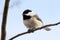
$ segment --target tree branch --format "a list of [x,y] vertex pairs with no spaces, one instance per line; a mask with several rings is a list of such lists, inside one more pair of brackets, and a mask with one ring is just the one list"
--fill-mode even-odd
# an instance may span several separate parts
[[7,15],[9,4],[9,0],[5,0],[5,4],[4,9],[2,22],[1,31],[1,40],[5,40],[6,36],[6,27]]
[[46,25],[41,27],[42,28],[38,28],[32,31],[28,32],[29,31],[25,32],[21,33],[22,34],[17,34],[17,35],[9,39],[10,40],[12,40],[16,38],[17,37],[21,36],[25,34],[32,33],[35,31],[40,30],[46,27],[55,26],[59,24],[60,24],[60,22],[56,22],[58,23],[50,24]]

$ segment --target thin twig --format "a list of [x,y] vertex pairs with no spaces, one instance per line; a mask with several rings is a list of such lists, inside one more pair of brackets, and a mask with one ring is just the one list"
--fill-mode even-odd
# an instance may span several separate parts
[[24,32],[20,34],[18,34],[15,36],[9,39],[10,40],[12,40],[16,38],[17,37],[21,36],[25,34],[32,33],[35,31],[40,30],[46,27],[55,26],[59,24],[60,24],[60,22],[56,22],[58,23],[50,24],[46,25],[41,27],[42,28],[38,28],[30,32],[26,31],[28,32]]
[[5,0],[5,4],[4,9],[2,22],[1,33],[1,40],[5,40],[6,36],[6,26],[7,16],[9,4],[9,0]]

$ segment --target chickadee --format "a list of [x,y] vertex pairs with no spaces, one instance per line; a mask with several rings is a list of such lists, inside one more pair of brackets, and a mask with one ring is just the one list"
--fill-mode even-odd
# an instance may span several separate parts
[[[42,20],[37,16],[38,15],[31,10],[27,9],[23,12],[23,20],[24,24],[28,29],[28,31],[31,31],[37,29],[35,28],[39,28],[45,25],[43,24]],[[50,28],[47,27],[43,29],[47,30],[45,31],[50,31]]]

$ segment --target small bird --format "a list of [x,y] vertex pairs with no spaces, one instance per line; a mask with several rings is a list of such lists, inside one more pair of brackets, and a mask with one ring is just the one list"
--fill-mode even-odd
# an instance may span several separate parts
[[[33,10],[26,9],[25,11],[24,9],[22,16],[23,14],[23,21],[24,25],[28,28],[28,31],[32,31],[45,25],[43,23],[42,21],[35,12],[31,11]],[[43,29],[47,30],[45,31],[50,31],[51,29],[47,27]]]

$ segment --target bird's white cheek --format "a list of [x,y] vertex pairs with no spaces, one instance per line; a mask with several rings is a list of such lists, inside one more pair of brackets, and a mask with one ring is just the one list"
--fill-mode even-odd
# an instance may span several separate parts
[[24,14],[27,15],[32,16],[37,15],[35,13],[31,12],[27,13],[29,14]]

